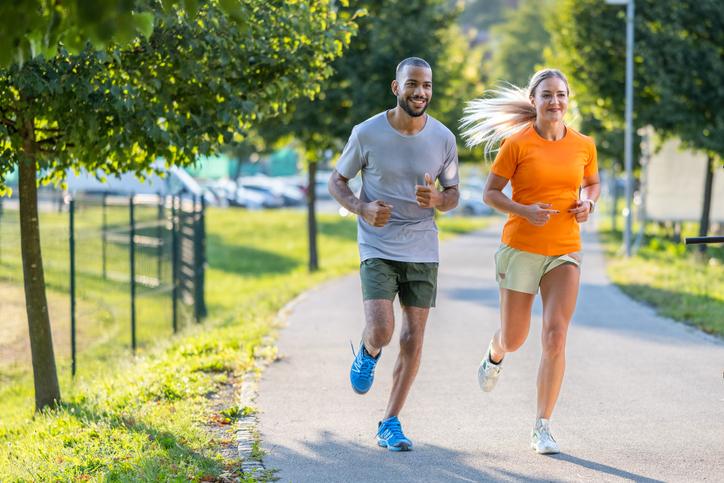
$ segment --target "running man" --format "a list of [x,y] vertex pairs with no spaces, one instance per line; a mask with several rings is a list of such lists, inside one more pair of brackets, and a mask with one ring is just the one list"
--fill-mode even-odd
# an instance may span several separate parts
[[[359,394],[366,394],[372,386],[375,368],[385,347],[390,343],[394,330],[393,300],[398,294],[402,310],[400,349],[393,374],[393,383],[386,411],[377,428],[377,444],[393,451],[412,450],[412,441],[405,436],[398,418],[419,368],[425,328],[430,308],[435,305],[438,263],[438,231],[433,217],[435,209],[446,212],[458,204],[458,161],[455,135],[441,123],[425,113],[431,99],[433,87],[431,66],[424,60],[412,56],[399,63],[391,88],[397,100],[396,107],[376,115],[354,127],[329,182],[329,191],[342,206],[358,216],[358,242],[361,262],[360,273],[366,323],[350,372],[352,389]],[[362,186],[360,197],[355,197],[347,182],[361,172]],[[436,189],[435,180],[440,182],[443,191]]]
[[[569,86],[566,77],[559,70],[545,69],[534,74],[525,90],[514,87],[501,89],[487,97],[470,102],[463,120],[468,146],[483,144],[487,156],[498,143],[503,141],[484,188],[484,199],[487,204],[509,214],[502,236],[502,244],[495,256],[496,276],[500,289],[501,324],[491,341],[478,369],[478,380],[482,391],[491,392],[499,377],[505,355],[522,346],[528,336],[534,299],[540,287],[543,305],[542,352],[537,381],[537,414],[531,438],[531,447],[540,454],[558,453],[560,449],[551,433],[549,422],[561,388],[565,366],[565,347],[568,328],[575,309],[578,294],[581,259],[580,223],[587,221],[600,193],[596,148],[592,139],[579,133],[564,123],[569,97]],[[511,200],[502,190],[510,180],[513,190]]]

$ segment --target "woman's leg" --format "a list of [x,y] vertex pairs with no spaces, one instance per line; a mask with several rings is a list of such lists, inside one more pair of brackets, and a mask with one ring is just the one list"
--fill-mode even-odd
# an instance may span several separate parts
[[501,324],[500,328],[493,337],[491,347],[491,354],[492,362],[498,363],[502,360],[506,353],[516,351],[525,341],[529,332],[532,306],[536,295],[502,288],[500,288],[500,304]]
[[538,395],[537,400],[537,418],[549,419],[552,413],[558,397],[563,378],[565,367],[565,347],[568,328],[575,309],[579,287],[580,271],[579,267],[570,263],[566,263],[555,268],[543,276],[540,284],[543,306],[542,353],[537,382]]

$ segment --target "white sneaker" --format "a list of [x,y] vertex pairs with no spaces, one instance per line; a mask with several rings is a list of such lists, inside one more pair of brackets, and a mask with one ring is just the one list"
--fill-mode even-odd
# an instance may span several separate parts
[[492,340],[491,343],[486,354],[480,364],[478,370],[478,382],[481,389],[485,392],[491,392],[497,381],[502,368],[502,360],[496,364],[492,363],[490,359]]
[[548,419],[538,418],[532,432],[531,441],[531,447],[539,454],[555,454],[560,453],[560,449],[557,443],[551,434]]

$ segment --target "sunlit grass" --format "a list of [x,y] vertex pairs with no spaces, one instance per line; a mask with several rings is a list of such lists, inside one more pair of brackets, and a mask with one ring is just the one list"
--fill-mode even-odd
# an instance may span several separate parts
[[[218,402],[213,395],[237,382],[240,375],[251,368],[265,338],[274,332],[274,316],[285,303],[322,280],[358,270],[355,219],[329,215],[319,216],[320,271],[310,275],[307,270],[306,220],[303,211],[248,212],[243,210],[210,209],[207,218],[207,255],[206,297],[210,317],[201,325],[190,325],[177,337],[168,332],[147,340],[135,358],[130,355],[124,334],[109,334],[109,340],[87,351],[80,361],[78,378],[70,380],[67,360],[60,358],[59,370],[64,403],[59,409],[34,416],[34,399],[29,367],[16,365],[0,371],[0,474],[5,481],[107,480],[112,481],[196,481],[238,474],[238,461],[225,460],[219,449],[233,444],[233,422],[238,416],[253,412],[253,408],[237,408],[232,397]],[[101,300],[122,326],[125,286],[104,285]],[[442,217],[438,222],[443,236],[484,227],[487,219]],[[169,316],[159,315],[158,323],[170,328]],[[54,287],[64,288],[60,275]],[[211,425],[220,431],[209,432]]]
[[[686,236],[696,236],[697,224],[684,224],[681,242],[674,241],[664,229],[653,223],[647,225],[646,234],[634,256],[627,259],[621,254],[622,236],[621,231],[612,231],[610,217],[604,215],[600,224],[602,241],[607,255],[607,272],[614,283],[630,296],[652,306],[662,315],[696,326],[709,333],[724,336],[724,248],[720,245],[709,245],[706,255],[701,255],[696,246],[686,246],[683,241]],[[638,224],[632,232],[638,233]],[[619,220],[617,226],[622,227],[623,223]]]

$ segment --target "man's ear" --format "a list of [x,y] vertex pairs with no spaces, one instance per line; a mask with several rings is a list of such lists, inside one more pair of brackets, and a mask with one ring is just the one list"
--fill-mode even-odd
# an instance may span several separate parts
[[394,80],[393,80],[391,84],[391,88],[393,95],[397,96],[398,94],[399,88],[399,84],[396,79]]

